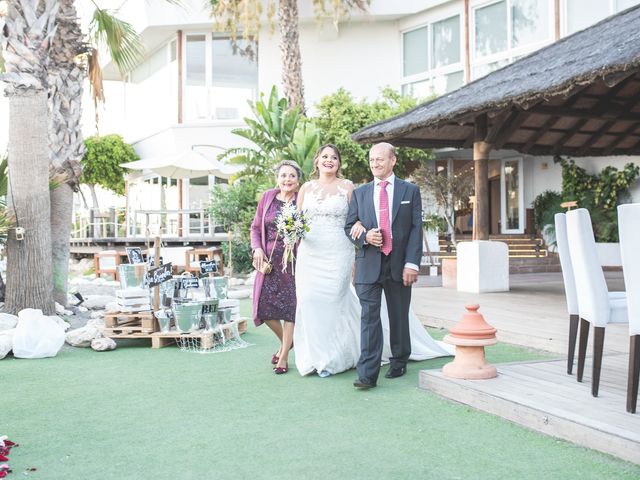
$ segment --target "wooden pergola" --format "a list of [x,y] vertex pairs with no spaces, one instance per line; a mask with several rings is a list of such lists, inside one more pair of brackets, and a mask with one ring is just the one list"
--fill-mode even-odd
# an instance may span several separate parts
[[489,236],[489,194],[488,161],[491,149],[506,149],[532,155],[566,155],[576,157],[640,154],[640,5],[608,18],[589,28],[562,39],[478,80],[401,115],[370,125],[353,134],[351,138],[360,143],[390,142],[395,145],[422,148],[473,148],[476,199],[475,230],[477,239],[486,240]]

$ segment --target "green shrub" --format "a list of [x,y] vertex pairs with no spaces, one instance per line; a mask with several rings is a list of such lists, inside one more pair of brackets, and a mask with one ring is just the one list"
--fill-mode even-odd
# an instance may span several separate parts
[[[232,255],[233,273],[248,273],[253,270],[252,261],[252,251],[249,239],[232,239]],[[228,260],[229,242],[223,242],[221,246],[226,264],[228,264]]]
[[564,210],[559,206],[562,202],[562,195],[556,191],[546,190],[538,195],[534,200],[532,204],[534,211],[534,220],[536,229],[540,232],[544,229],[545,225],[554,225],[554,215]]

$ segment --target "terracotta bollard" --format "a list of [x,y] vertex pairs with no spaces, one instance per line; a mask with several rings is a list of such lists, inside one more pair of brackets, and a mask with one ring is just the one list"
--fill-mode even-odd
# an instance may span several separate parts
[[444,342],[457,346],[454,361],[443,367],[443,374],[448,377],[473,380],[480,379],[489,379],[497,376],[497,369],[486,362],[484,347],[496,344],[497,340],[495,335],[496,329],[486,323],[482,315],[477,310],[481,307],[477,304],[464,306],[467,310],[458,324],[449,330],[449,334],[444,337]]

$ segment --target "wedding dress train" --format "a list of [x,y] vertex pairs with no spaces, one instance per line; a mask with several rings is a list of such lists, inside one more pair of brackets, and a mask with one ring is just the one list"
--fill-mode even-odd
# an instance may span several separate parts
[[[310,220],[310,230],[300,244],[297,253],[296,280],[297,305],[294,338],[296,367],[302,376],[314,372],[335,374],[355,367],[360,355],[360,305],[351,281],[355,256],[354,247],[343,231],[348,209],[347,190],[339,187],[336,193],[326,194],[317,182],[312,182],[305,194],[302,207]],[[451,346],[433,340],[418,319],[414,312],[410,309],[411,360],[421,360],[454,354]],[[381,315],[384,336],[383,361],[390,356],[388,315],[383,295]]]

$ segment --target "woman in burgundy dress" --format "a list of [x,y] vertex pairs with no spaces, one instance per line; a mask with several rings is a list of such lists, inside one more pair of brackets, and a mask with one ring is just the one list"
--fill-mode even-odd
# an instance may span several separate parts
[[[284,248],[282,238],[277,235],[275,220],[283,205],[289,202],[295,203],[302,173],[300,167],[294,161],[281,161],[276,168],[277,188],[265,191],[259,202],[251,229],[251,244],[253,252],[253,265],[257,272],[254,285],[253,304],[253,317],[256,327],[265,322],[280,340],[280,347],[271,359],[276,375],[288,372],[288,354],[292,345],[296,307],[295,280],[293,274],[294,268],[288,268],[283,272],[281,267]],[[273,267],[271,273],[265,275],[259,271],[263,263],[269,258]]]

